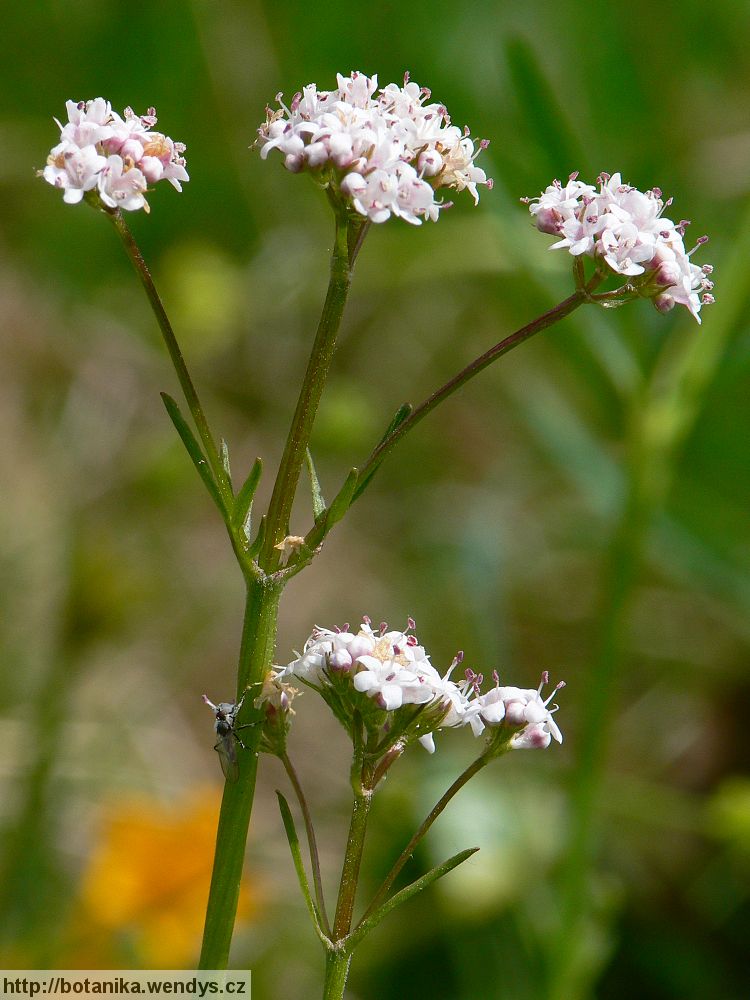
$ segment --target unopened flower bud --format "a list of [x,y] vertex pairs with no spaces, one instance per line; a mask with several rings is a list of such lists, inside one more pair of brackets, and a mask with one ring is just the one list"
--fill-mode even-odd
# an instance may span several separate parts
[[120,156],[124,159],[130,158],[134,163],[140,160],[144,154],[144,149],[141,143],[134,139],[127,139],[122,145],[118,151]]
[[681,276],[679,268],[674,262],[664,262],[659,266],[655,272],[654,277],[657,284],[666,287],[670,287],[678,284],[680,280]]
[[675,305],[675,301],[671,294],[661,293],[653,298],[652,302],[654,306],[660,313],[665,314],[671,311]]
[[296,173],[300,172],[304,166],[304,156],[300,153],[289,153],[284,160],[284,166],[289,172]]
[[417,162],[417,168],[421,175],[429,177],[437,175],[443,167],[443,158],[435,149],[428,149],[420,153]]
[[304,149],[304,157],[300,156],[300,162],[305,163],[312,169],[322,166],[328,158],[328,150],[325,143],[319,141],[312,143]]
[[347,649],[339,649],[333,651],[329,657],[329,663],[332,669],[339,670],[348,670],[352,665],[352,657]]
[[357,198],[366,191],[368,186],[366,181],[359,173],[351,172],[345,177],[341,183],[341,190],[344,195],[351,198]]
[[527,721],[525,712],[526,708],[524,702],[517,700],[511,700],[505,703],[505,720],[508,725],[515,726],[524,725]]
[[140,161],[140,168],[147,181],[152,184],[158,182],[161,178],[164,172],[164,165],[158,158],[150,156],[144,156]]
[[347,650],[353,662],[365,655],[371,653],[375,644],[373,639],[365,635],[356,635],[347,646]]
[[561,230],[563,221],[559,212],[554,209],[549,208],[542,209],[535,215],[535,223],[538,230],[551,235],[558,235]]
[[330,156],[334,164],[340,169],[344,169],[348,167],[352,161],[353,157],[353,150],[351,137],[348,135],[339,135],[333,134],[329,141],[329,146]]
[[511,747],[514,749],[546,749],[550,744],[553,736],[543,723],[528,725],[522,732],[514,735],[511,739]]

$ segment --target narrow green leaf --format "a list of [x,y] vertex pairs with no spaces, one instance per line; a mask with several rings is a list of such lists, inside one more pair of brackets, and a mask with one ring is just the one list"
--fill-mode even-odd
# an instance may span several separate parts
[[407,901],[451,871],[477,852],[480,848],[469,848],[455,855],[398,892],[367,918],[361,922],[347,940],[347,950],[352,951],[364,938],[373,929],[393,910],[401,904]]
[[256,558],[260,551],[264,541],[266,532],[266,515],[263,515],[261,519],[258,532],[256,537],[248,551],[248,556],[252,559]]
[[378,462],[369,472],[357,486],[352,497],[352,502],[358,499],[369,485],[380,466],[381,462]]
[[257,457],[248,476],[238,493],[235,499],[232,515],[232,523],[235,528],[243,530],[246,539],[250,539],[252,504],[262,472],[262,461]]
[[325,513],[326,505],[321,489],[319,481],[311,453],[309,448],[306,448],[306,456],[307,466],[311,484],[312,500],[314,518],[316,522]]
[[229,481],[230,485],[232,480],[228,445],[225,439],[221,438],[221,455],[222,465]]
[[206,488],[223,516],[226,516],[225,506],[212,475],[207,461],[199,445],[190,428],[181,413],[178,405],[174,399],[166,393],[162,391],[161,396],[168,414]]
[[411,413],[414,408],[410,403],[402,403],[393,415],[393,418],[386,428],[384,434],[378,443],[379,446],[390,437],[392,433],[398,429],[407,417],[411,416]]
[[327,940],[320,926],[318,910],[311,894],[307,877],[302,859],[300,845],[293,818],[287,801],[280,791],[276,790],[281,816],[291,853],[293,862],[302,894],[305,900],[309,913],[317,934],[323,941]]
[[410,415],[413,409],[413,405],[407,402],[401,405],[395,414],[379,442],[379,445],[389,438]]
[[328,509],[325,523],[326,533],[339,521],[344,517],[352,502],[357,484],[358,470],[356,467],[351,469],[343,485]]
[[[410,415],[414,409],[410,403],[404,403],[396,412],[394,416],[376,447],[380,447],[398,428]],[[365,478],[364,478],[357,484],[352,498],[352,502],[360,497],[371,481],[380,466],[380,461],[371,468],[371,469]]]

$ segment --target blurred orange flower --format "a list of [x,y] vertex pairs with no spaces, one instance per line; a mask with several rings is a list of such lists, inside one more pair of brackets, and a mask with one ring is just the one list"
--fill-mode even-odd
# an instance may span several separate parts
[[[72,947],[68,953],[71,963],[83,967],[122,967],[123,963],[139,968],[177,968],[194,965],[197,960],[210,879],[219,807],[215,788],[195,790],[181,802],[169,805],[145,797],[131,798],[111,804],[106,811],[99,840],[84,871],[72,921]],[[260,898],[256,887],[243,880],[239,897],[238,923],[251,920]]]

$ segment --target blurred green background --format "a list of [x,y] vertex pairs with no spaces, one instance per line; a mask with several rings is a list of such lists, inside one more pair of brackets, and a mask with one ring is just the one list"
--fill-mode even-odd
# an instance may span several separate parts
[[[465,195],[438,225],[374,227],[360,258],[335,365],[313,441],[326,495],[369,450],[403,400],[417,402],[463,364],[570,292],[569,262],[532,229],[519,199],[578,168],[589,181],[602,169],[676,197],[672,217],[695,220],[689,236],[712,235],[699,260],[716,264],[717,300],[699,328],[682,309],[662,318],[645,302],[611,313],[588,308],[499,362],[428,419],[389,461],[309,571],[291,583],[282,606],[277,659],[287,662],[315,624],[416,617],[418,635],[440,668],[462,647],[470,666],[533,687],[542,669],[568,681],[558,716],[566,742],[544,754],[515,754],[485,771],[448,810],[408,869],[411,877],[466,845],[483,850],[426,896],[397,912],[360,949],[350,980],[351,997],[453,1000],[706,1000],[747,996],[745,947],[750,927],[750,780],[747,776],[750,617],[748,227],[750,175],[750,4],[722,2],[600,3],[346,4],[70,1],[4,6],[0,98],[0,341],[2,682],[0,686],[0,960],[5,967],[191,967],[197,953],[221,779],[202,691],[219,700],[232,693],[243,589],[221,526],[165,415],[157,391],[177,389],[153,320],[112,228],[37,179],[67,100],[105,96],[116,108],[157,106],[163,131],[186,143],[191,180],[180,197],[164,184],[151,196],[152,214],[129,218],[171,314],[214,426],[229,440],[237,474],[259,455],[275,466],[325,288],[332,225],[326,203],[311,183],[248,151],[267,103],[314,80],[322,89],[353,68],[398,82],[406,69],[476,135],[493,140],[481,162],[496,182],[475,210]],[[273,793],[284,776],[272,761],[263,767],[234,964],[252,966],[257,997],[304,998],[319,995],[323,961],[296,889]],[[467,733],[445,733],[433,758],[415,751],[392,774],[375,807],[364,888],[372,890],[426,811],[475,750]],[[326,871],[333,887],[347,826],[347,747],[334,722],[310,694],[299,702],[292,746],[314,807]],[[303,494],[293,528],[310,523]]]

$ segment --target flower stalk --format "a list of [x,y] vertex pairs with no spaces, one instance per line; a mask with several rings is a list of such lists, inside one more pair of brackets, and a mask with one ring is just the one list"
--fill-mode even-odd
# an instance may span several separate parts
[[[592,294],[606,276],[597,269],[590,279],[560,303],[494,345],[451,378],[414,409],[409,409],[407,414],[385,437],[356,472],[350,503],[358,499],[362,494],[382,462],[414,427],[446,399],[495,361],[543,330],[564,319],[582,305],[593,301]],[[304,538],[309,551],[320,545],[331,526],[330,520],[320,519]]]
[[140,280],[158,324],[165,344],[212,470],[213,476],[225,506],[225,513],[232,510],[233,500],[231,483],[222,462],[202,405],[175,334],[148,267],[130,229],[119,210],[102,209],[103,213],[112,223]]
[[352,769],[352,779],[353,799],[352,812],[333,927],[333,937],[335,942],[341,942],[348,934],[351,928],[359,876],[363,854],[367,825],[373,794],[371,762],[361,740],[356,740]]
[[[266,534],[259,560],[261,567],[267,572],[273,572],[278,566],[282,555],[276,547],[288,533],[291,512],[314,421],[336,345],[336,339],[352,277],[353,255],[350,251],[350,240],[361,228],[359,223],[350,223],[347,213],[341,209],[335,213],[336,223],[328,289],[316,335],[274,486],[268,512]],[[353,247],[359,249],[355,239]]]
[[492,363],[538,333],[565,318],[587,301],[588,297],[604,278],[597,271],[584,288],[576,291],[554,307],[494,345],[450,379],[413,410],[386,439],[377,446],[360,469],[356,499],[364,485],[381,463],[410,430],[441,403]]
[[453,798],[467,783],[473,777],[497,756],[497,752],[486,751],[481,754],[459,775],[434,806],[401,853],[376,893],[357,926],[360,927],[385,901],[391,888],[407,861],[411,858],[416,847]]

